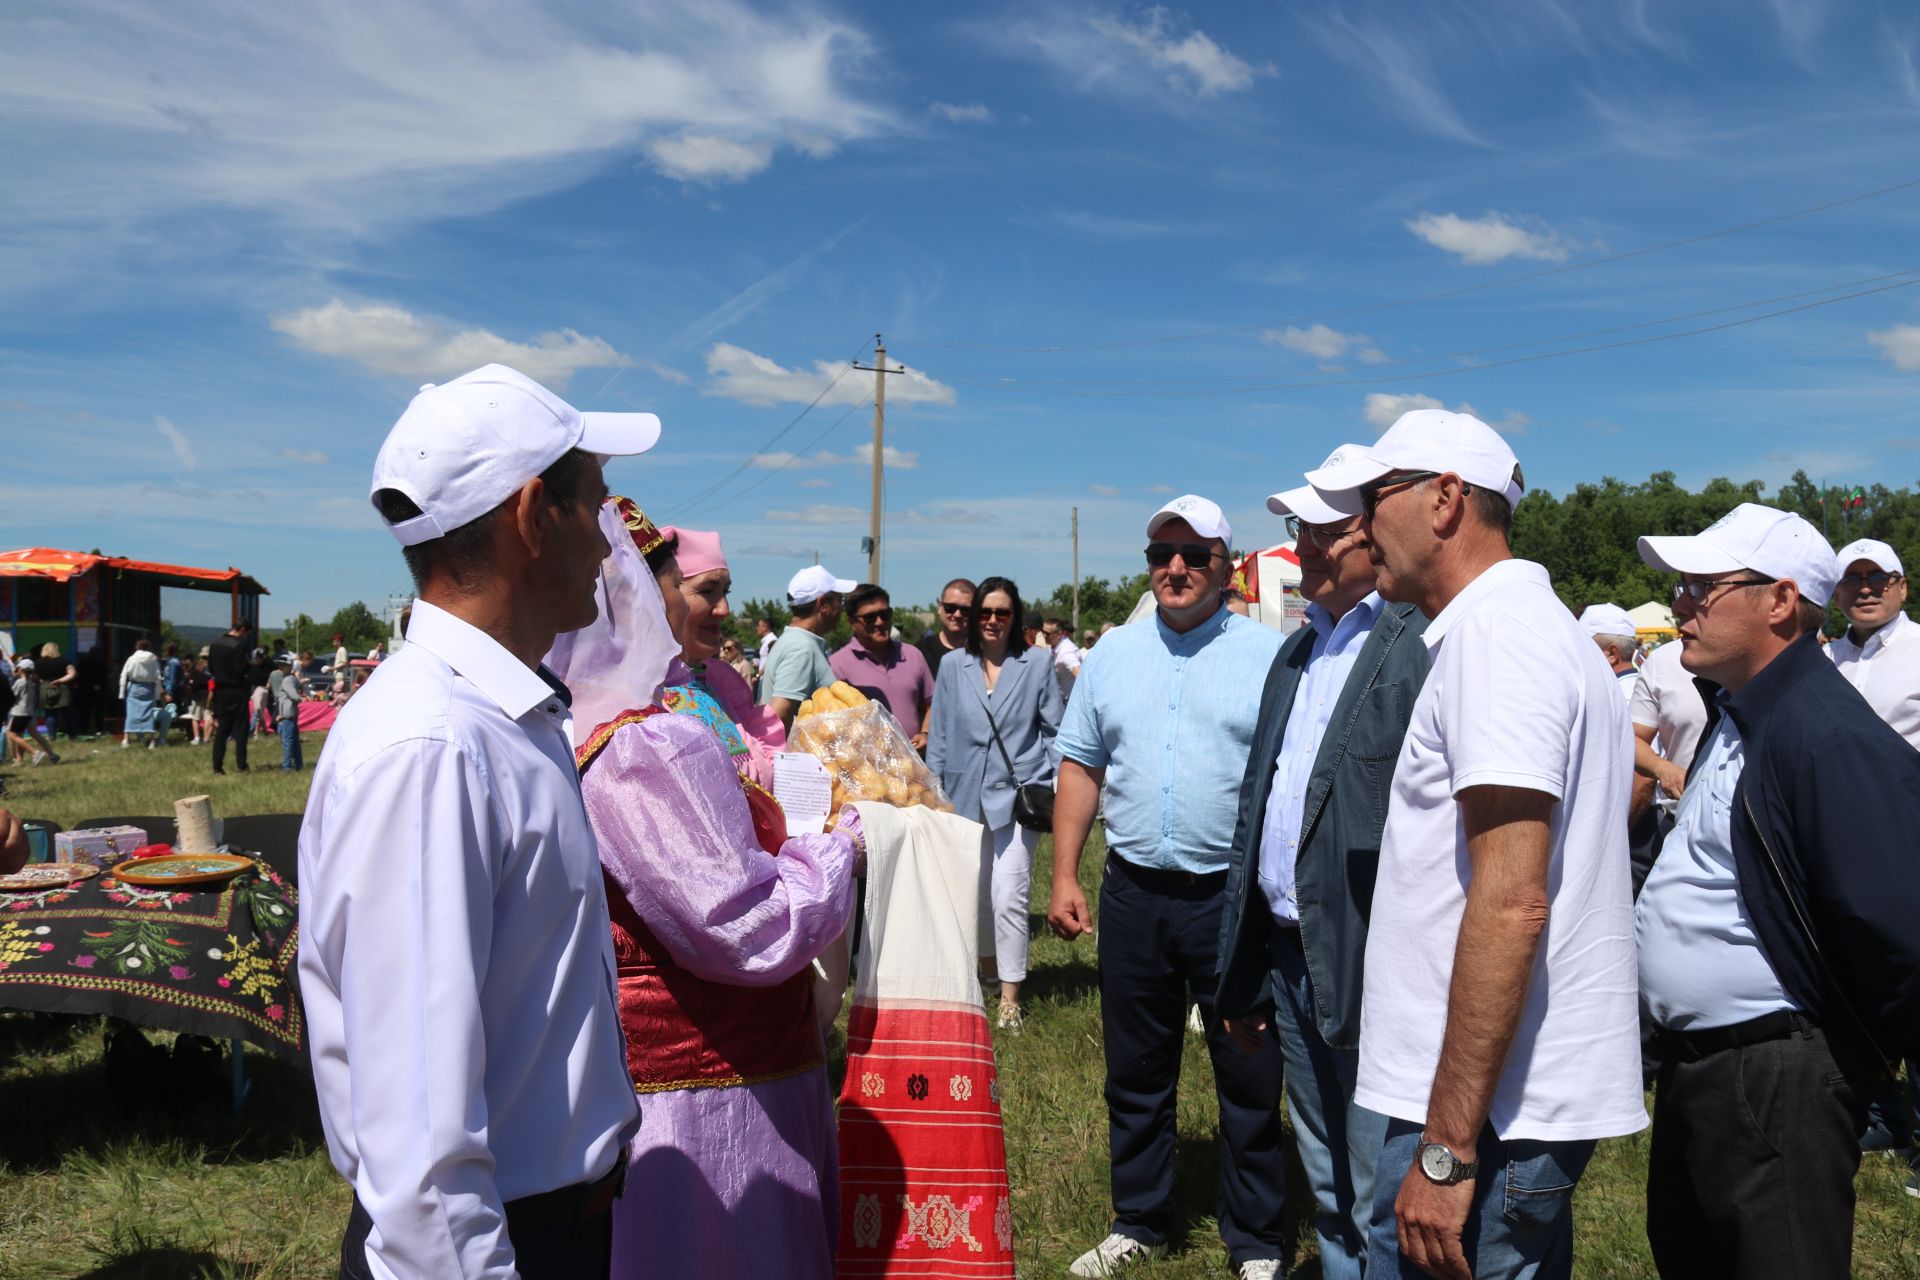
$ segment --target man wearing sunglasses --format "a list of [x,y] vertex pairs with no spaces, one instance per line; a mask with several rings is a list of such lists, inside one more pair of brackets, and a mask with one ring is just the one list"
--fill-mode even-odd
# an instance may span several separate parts
[[1507,531],[1523,485],[1516,457],[1499,434],[1470,414],[1419,409],[1404,415],[1372,446],[1306,476],[1312,485],[1356,498],[1382,598],[1415,604],[1431,621],[1422,638],[1432,660],[1395,765],[1366,947],[1356,1105],[1389,1118],[1376,1164],[1367,1274],[1387,1277],[1415,1268],[1449,1280],[1571,1276],[1573,1191],[1598,1140],[1643,1129],[1626,822],[1633,762],[1626,704],[1607,665],[1553,589],[1544,567],[1512,557]]
[[916,645],[937,681],[939,666],[948,653],[966,648],[968,620],[976,591],[975,584],[967,578],[955,578],[944,586],[937,604],[935,624]]
[[1920,756],[1883,721],[1820,651],[1817,636],[1842,567],[1818,531],[1801,517],[1746,502],[1697,536],[1640,538],[1640,555],[1650,566],[1682,574],[1674,606],[1685,668],[1720,685],[1667,840],[1636,905],[1641,996],[1658,1030],[1661,1058],[1649,1166],[1647,1229],[1662,1276],[1779,1278],[1850,1275],[1855,1177],[1868,1095],[1891,1061],[1920,1049],[1920,874],[1912,846],[1920,820]]
[[[1374,1164],[1385,1131],[1384,1117],[1354,1107],[1366,932],[1393,765],[1431,661],[1420,637],[1428,622],[1410,603],[1388,604],[1378,594],[1356,494],[1325,494],[1304,485],[1268,498],[1268,509],[1285,516],[1300,568],[1308,623],[1287,639],[1267,678],[1241,797],[1221,930],[1221,973],[1215,1010],[1237,1041],[1249,1044],[1271,1024],[1279,1033],[1294,1140],[1314,1201],[1321,1273],[1327,1280],[1359,1280],[1365,1264]],[[1347,444],[1322,465],[1337,465]]]
[[851,624],[852,639],[833,654],[830,663],[833,674],[872,699],[884,702],[918,750],[924,750],[927,739],[926,727],[935,681],[920,650],[892,638],[894,616],[888,593],[880,585],[861,583],[846,596],[845,609]]
[[1279,633],[1226,611],[1220,597],[1231,571],[1229,525],[1216,503],[1188,494],[1161,507],[1148,521],[1146,554],[1155,615],[1109,632],[1084,660],[1055,743],[1061,754],[1054,820],[1054,879],[1048,923],[1065,940],[1093,930],[1092,916],[1077,875],[1104,781],[1106,861],[1100,894],[1099,971],[1114,1214],[1109,1234],[1069,1267],[1075,1276],[1104,1276],[1163,1253],[1174,1222],[1175,1102],[1188,1008],[1200,1005],[1214,1070],[1222,1149],[1217,1219],[1232,1265],[1242,1280],[1271,1280],[1289,1243],[1281,1218],[1285,1168],[1279,1112],[1282,1064],[1274,1032],[1254,1035],[1255,1053],[1237,1050],[1214,1012],[1220,920],[1239,791],[1259,710],[1255,696],[1282,644]]

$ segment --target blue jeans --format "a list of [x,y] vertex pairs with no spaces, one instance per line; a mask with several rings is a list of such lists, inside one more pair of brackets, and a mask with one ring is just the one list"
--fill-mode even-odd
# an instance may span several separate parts
[[1312,987],[1297,929],[1276,928],[1273,947],[1276,1028],[1285,1065],[1285,1087],[1296,1147],[1314,1199],[1321,1272],[1325,1280],[1359,1280],[1365,1271],[1368,1229],[1373,1207],[1374,1166],[1386,1132],[1387,1118],[1352,1104],[1359,1052],[1330,1047],[1321,1036],[1315,1019]]
[[[1475,1280],[1567,1280],[1572,1274],[1573,1246],[1572,1194],[1596,1146],[1595,1140],[1542,1141],[1526,1140],[1500,1141],[1488,1127],[1476,1143],[1480,1167],[1463,1236],[1464,1251]],[[1424,1126],[1418,1123],[1391,1118],[1377,1163],[1367,1273],[1376,1280],[1389,1277],[1423,1280],[1424,1273],[1399,1255],[1394,1206],[1400,1187],[1417,1156]]]
[[280,718],[276,723],[283,750],[282,767],[283,771],[299,770],[304,767],[297,717]]

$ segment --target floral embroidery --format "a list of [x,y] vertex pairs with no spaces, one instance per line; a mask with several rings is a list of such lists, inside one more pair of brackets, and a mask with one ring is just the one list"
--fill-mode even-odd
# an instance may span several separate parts
[[915,1206],[910,1197],[903,1195],[900,1200],[908,1218],[900,1238],[900,1244],[907,1244],[917,1237],[934,1249],[944,1249],[959,1241],[964,1242],[969,1252],[980,1253],[983,1247],[971,1232],[971,1213],[983,1207],[985,1199],[978,1195],[969,1197],[963,1205],[956,1204],[952,1196],[942,1194],[929,1195],[923,1206]]
[[868,1071],[863,1073],[861,1081],[861,1089],[863,1096],[871,1098],[883,1096],[885,1091],[885,1080],[878,1072]]
[[228,934],[226,958],[231,962],[227,975],[220,982],[221,986],[237,985],[239,995],[246,997],[268,997],[281,986],[281,977],[270,959],[262,956],[258,939],[250,939],[243,945],[235,935]]
[[164,919],[115,920],[104,931],[86,931],[82,936],[81,945],[109,964],[118,973],[145,976],[177,966],[187,958],[188,946],[169,936],[173,925]]
[[963,1073],[958,1073],[951,1077],[949,1084],[949,1091],[952,1099],[959,1102],[965,1102],[970,1100],[974,1088],[970,1077]]
[[914,1073],[909,1076],[907,1088],[909,1097],[916,1101],[924,1101],[929,1095],[929,1080],[924,1074]]
[[998,1200],[994,1216],[994,1231],[999,1248],[1003,1253],[1011,1252],[1013,1245],[1013,1223],[1010,1199],[1003,1197]]
[[40,958],[45,952],[53,950],[53,944],[43,939],[50,931],[47,926],[30,927],[13,921],[0,921],[0,969],[5,969],[23,961]]
[[853,1229],[855,1246],[861,1248],[872,1248],[878,1245],[881,1232],[881,1212],[878,1194],[863,1193],[858,1196],[853,1215]]

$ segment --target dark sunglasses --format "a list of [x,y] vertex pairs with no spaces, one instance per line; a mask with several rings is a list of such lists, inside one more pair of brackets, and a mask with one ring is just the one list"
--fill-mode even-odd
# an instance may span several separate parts
[[1191,543],[1177,544],[1156,541],[1148,544],[1145,549],[1145,557],[1149,566],[1157,568],[1167,566],[1177,553],[1190,569],[1205,569],[1218,553],[1205,544]]
[[939,607],[943,613],[954,615],[962,615],[968,612],[971,606],[965,603],[940,602]]
[[872,625],[876,624],[890,625],[893,618],[893,612],[889,607],[865,612],[856,616],[855,621],[864,625]]
[[1430,471],[1413,471],[1391,476],[1359,489],[1358,493],[1365,518],[1371,519],[1381,498],[1389,494],[1436,477],[1442,473]]
[[1870,587],[1875,590],[1882,590],[1891,583],[1902,580],[1902,574],[1883,571],[1876,571],[1865,575],[1851,574],[1843,575],[1839,580],[1839,586],[1857,590],[1863,587]]
[[978,614],[982,619],[1009,620],[1014,616],[1012,608],[1004,607],[983,607],[978,610]]

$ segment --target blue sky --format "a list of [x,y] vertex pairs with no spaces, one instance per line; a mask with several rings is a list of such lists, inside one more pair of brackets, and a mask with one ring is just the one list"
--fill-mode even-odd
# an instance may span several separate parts
[[[901,600],[929,600],[949,576],[1006,573],[1041,591],[1070,577],[1069,511],[1080,507],[1084,572],[1136,571],[1145,516],[1169,493],[1201,491],[1227,507],[1243,548],[1281,540],[1261,501],[1345,440],[1370,440],[1404,406],[1464,403],[1509,433],[1535,488],[1670,469],[1693,485],[1715,475],[1912,484],[1920,463],[1920,186],[1852,199],[1920,179],[1920,17],[1908,3],[1311,3],[1165,8],[1095,2],[949,6],[588,3],[549,6],[96,4],[79,1],[0,16],[0,440],[0,546],[49,545],[248,569],[271,587],[268,621],[402,589],[405,570],[364,500],[373,451],[415,387],[494,358],[521,366],[585,408],[656,410],[666,431],[654,454],[610,468],[612,482],[662,519],[723,532],[741,597],[773,595],[816,550],[837,573],[864,577],[872,375],[848,375],[775,440],[878,330],[910,373],[890,380],[884,580]],[[1570,348],[1663,336],[1837,299],[1831,304],[1718,331],[1581,354]],[[1611,262],[1617,255],[1762,221],[1752,228]]]

